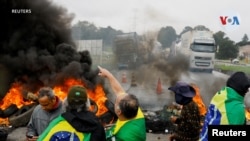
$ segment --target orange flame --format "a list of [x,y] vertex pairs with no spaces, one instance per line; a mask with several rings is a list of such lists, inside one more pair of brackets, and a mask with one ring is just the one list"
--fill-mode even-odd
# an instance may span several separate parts
[[75,85],[79,85],[84,86],[84,84],[81,80],[73,79],[75,78],[70,78],[66,80],[65,80],[63,85],[59,85],[54,87],[53,89],[56,95],[57,96],[62,100],[66,98],[67,94],[68,91],[71,86]]
[[246,112],[246,117],[247,121],[250,121],[250,108],[247,108],[245,114]]
[[[34,102],[32,101],[25,101],[22,94],[23,88],[21,84],[19,83],[13,83],[12,87],[2,100],[0,102],[0,108],[3,110],[7,108],[12,104],[18,105],[16,106],[19,108],[20,108],[25,105],[28,105]],[[88,89],[87,91],[89,98],[96,102],[96,103],[98,107],[98,111],[97,111],[96,115],[99,116],[103,114],[108,111],[108,110],[105,105],[107,98],[105,95],[105,93],[102,86],[101,85],[97,85],[95,89],[93,90]],[[80,85],[86,87],[84,83],[80,80],[72,78],[68,78],[70,79],[65,80],[64,84],[55,86],[53,89],[56,95],[57,96],[62,100],[63,100],[67,97],[67,93],[69,89],[72,85]],[[0,124],[4,124],[8,125],[8,118],[0,118]]]
[[[102,115],[103,114],[108,111],[108,110],[105,105],[105,103],[107,99],[103,90],[103,87],[101,85],[97,85],[94,91],[89,89],[87,90],[88,96],[91,99],[96,102],[97,106],[98,106],[98,110],[96,114],[98,116]],[[66,99],[67,93],[69,89],[72,85],[78,85],[85,86],[83,82],[81,80],[77,80],[72,78],[66,80],[63,86],[62,85],[58,86],[55,86],[53,89],[56,95],[62,100]]]
[[[0,108],[1,110],[5,110],[7,108],[12,104],[14,104],[19,108],[20,108],[24,105],[28,105],[32,103],[32,101],[24,101],[23,96],[21,92],[23,91],[23,88],[21,84],[17,82],[15,82],[14,84],[13,82],[11,89],[9,91],[1,101],[0,104]],[[0,124],[7,125],[9,124],[8,118],[0,118]]]
[[100,85],[98,85],[94,91],[89,90],[87,91],[88,93],[89,98],[95,101],[98,106],[98,110],[96,114],[98,116],[102,115],[103,114],[108,111],[107,106],[106,108],[105,103],[107,99],[107,96],[106,98],[105,94],[103,90],[103,87]]
[[31,101],[24,101],[23,96],[23,94],[21,93],[23,89],[22,85],[20,83],[16,82],[15,84],[14,82],[10,90],[9,91],[2,100],[0,104],[0,108],[3,110],[9,107],[11,104],[15,104],[18,108],[20,108],[24,105],[28,105],[32,103]]
[[195,93],[196,93],[194,97],[193,98],[194,102],[197,103],[198,107],[199,107],[200,113],[201,116],[205,116],[205,115],[207,111],[206,107],[204,103],[200,94],[200,90],[198,86],[195,84],[191,84],[191,86],[195,89]]

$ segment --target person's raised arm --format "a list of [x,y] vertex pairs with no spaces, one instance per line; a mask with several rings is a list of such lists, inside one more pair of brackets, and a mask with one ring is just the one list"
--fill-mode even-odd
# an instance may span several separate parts
[[111,72],[110,72],[106,69],[99,66],[98,65],[99,70],[99,74],[98,75],[108,79],[112,89],[114,92],[116,96],[122,95],[126,94],[126,93],[121,85]]

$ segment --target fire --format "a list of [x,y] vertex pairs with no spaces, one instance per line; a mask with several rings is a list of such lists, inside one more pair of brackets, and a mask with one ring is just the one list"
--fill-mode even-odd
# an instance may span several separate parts
[[103,114],[108,111],[107,106],[106,108],[105,103],[107,99],[107,96],[106,98],[105,94],[103,90],[103,87],[100,85],[98,85],[94,91],[89,90],[88,93],[88,97],[89,95],[90,99],[94,100],[98,106],[98,110],[96,114],[98,116],[102,115]]
[[84,86],[84,83],[80,80],[72,78],[68,78],[70,79],[65,80],[63,85],[59,85],[54,87],[53,89],[56,95],[62,100],[64,100],[66,98],[67,94],[68,91],[71,86],[76,85],[80,85]]
[[[103,114],[108,111],[108,110],[105,105],[105,103],[107,99],[103,90],[103,87],[101,85],[97,85],[95,89],[95,90],[88,89],[87,91],[88,95],[89,98],[93,100],[97,104],[98,108],[96,115],[99,116]],[[85,85],[81,80],[77,80],[72,78],[66,80],[63,86],[62,85],[58,86],[55,86],[53,89],[57,96],[62,100],[66,99],[67,93],[69,89],[72,85],[80,85],[85,86]]]
[[246,111],[246,117],[247,121],[250,121],[250,108],[247,108]]
[[[1,110],[5,110],[7,108],[12,104],[14,104],[19,108],[20,108],[24,105],[28,105],[32,103],[32,101],[25,101],[23,98],[23,93],[22,95],[23,88],[21,84],[17,82],[16,82],[14,83],[13,83],[11,88],[7,94],[5,96],[0,103],[0,108]],[[0,118],[0,124],[7,125],[8,125],[9,121],[8,123],[8,118]]]
[[[0,108],[3,110],[7,108],[12,104],[18,105],[16,106],[19,108],[20,108],[25,105],[29,105],[29,104],[33,103],[33,101],[29,101],[24,99],[22,92],[23,92],[23,88],[21,84],[16,82],[17,83],[14,83],[9,91],[1,101],[0,104]],[[94,90],[88,89],[87,90],[88,95],[91,100],[92,100],[97,104],[98,108],[96,115],[99,116],[103,114],[108,111],[108,110],[105,105],[107,98],[105,95],[105,93],[102,86],[98,84]],[[53,89],[56,95],[62,100],[63,100],[67,97],[67,93],[69,89],[72,85],[81,85],[85,87],[86,87],[83,81],[82,81],[78,79],[70,78],[66,80],[65,80],[64,84],[55,86]],[[0,118],[0,124],[4,124],[8,125],[8,118]],[[35,95],[37,93],[36,91]]]
[[2,100],[0,104],[0,108],[3,110],[7,108],[12,104],[14,104],[19,108],[20,108],[24,105],[28,105],[32,103],[31,101],[24,100],[22,92],[23,92],[23,88],[21,84],[17,82],[14,82],[10,90],[9,91]]
[[196,102],[199,108],[200,112],[201,115],[204,116],[205,116],[205,115],[207,111],[206,107],[202,99],[200,94],[200,90],[198,86],[195,84],[191,84],[191,85],[195,90],[196,95],[195,95],[193,99],[194,101],[195,102]]
[[[200,91],[198,86],[194,84],[191,84],[194,89],[195,89],[196,93],[195,97],[193,99],[198,105],[199,108],[202,116],[206,116],[205,115],[207,111],[205,104],[204,104],[200,95]],[[247,121],[250,121],[250,108],[248,109],[246,109],[245,112]]]

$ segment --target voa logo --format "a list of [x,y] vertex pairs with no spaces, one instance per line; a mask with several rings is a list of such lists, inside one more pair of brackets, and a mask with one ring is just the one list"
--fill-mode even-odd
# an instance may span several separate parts
[[238,13],[233,11],[229,11],[225,12],[219,16],[220,25],[221,25],[223,29],[224,27],[224,30],[229,31],[231,31],[237,29],[240,25],[241,24],[240,17]]
[[239,20],[237,16],[230,17],[226,16],[220,16],[220,18],[222,25],[227,25],[228,24],[235,25],[239,25]]

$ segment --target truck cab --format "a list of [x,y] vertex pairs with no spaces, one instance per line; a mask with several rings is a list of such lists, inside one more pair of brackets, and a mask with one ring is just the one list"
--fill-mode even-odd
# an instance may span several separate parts
[[213,37],[213,33],[210,31],[193,30],[183,34],[182,37],[181,41],[182,43],[180,48],[179,49],[180,52],[185,55],[189,58],[189,70],[192,72],[207,72],[212,73],[213,69],[214,71],[215,57],[215,52],[217,51],[217,47],[215,41]]
[[213,38],[200,38],[198,39],[194,39],[190,46],[191,51],[190,56],[190,70],[193,71],[200,71],[212,73],[212,72],[214,68],[214,63],[215,58],[216,46],[215,42]]

